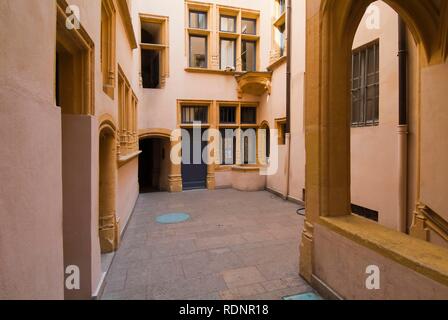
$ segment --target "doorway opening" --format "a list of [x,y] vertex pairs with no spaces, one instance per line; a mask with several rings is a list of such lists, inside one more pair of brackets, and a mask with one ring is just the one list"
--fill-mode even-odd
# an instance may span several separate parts
[[203,189],[207,189],[207,181],[208,167],[203,156],[207,145],[207,141],[203,141],[204,129],[201,130],[201,134],[197,137],[194,133],[194,129],[184,129],[182,135],[182,165],[181,169],[182,173],[182,183],[184,191],[190,190]]
[[140,140],[140,149],[142,152],[139,157],[139,177],[140,193],[147,193],[165,191],[169,191],[169,175],[171,163],[170,162],[170,140],[166,138],[145,138]]

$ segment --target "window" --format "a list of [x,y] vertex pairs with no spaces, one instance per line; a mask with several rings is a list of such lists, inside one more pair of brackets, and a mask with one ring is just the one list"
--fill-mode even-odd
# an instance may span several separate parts
[[257,162],[257,154],[256,156],[257,148],[257,136],[256,129],[252,128],[248,128],[241,131],[241,150],[242,154],[241,156],[241,160],[243,164],[256,164]]
[[276,119],[276,127],[278,131],[278,145],[285,145],[286,143],[286,118],[281,118],[283,119]]
[[280,64],[277,62],[285,61],[285,59],[281,59],[287,55],[286,49],[287,43],[286,44],[287,34],[287,25],[286,8],[285,1],[276,0],[276,6],[277,10],[274,15],[273,30],[272,45],[270,55],[270,64],[276,66]]
[[189,16],[190,16],[190,20],[189,24],[190,28],[201,29],[207,29],[207,14],[206,12],[198,11],[190,11]]
[[236,124],[236,113],[237,107],[220,107],[220,123],[223,124]]
[[166,17],[146,15],[141,15],[141,80],[143,88],[154,89],[163,88],[166,79],[169,75],[168,42],[168,18]]
[[257,108],[255,107],[245,107],[241,108],[241,123],[244,124],[256,124],[257,122]]
[[241,33],[243,34],[256,35],[256,19],[242,19],[242,27],[241,25],[242,30]]
[[129,82],[121,68],[119,66],[118,83],[118,93],[119,135],[120,133],[119,142],[119,154],[122,156],[137,151],[138,147],[137,124],[137,98],[131,87]]
[[235,130],[233,129],[220,129],[221,141],[221,147],[220,164],[223,165],[232,165],[236,164],[236,137]]
[[235,33],[236,31],[236,17],[230,16],[221,15],[220,20],[220,31],[225,32]]
[[286,41],[285,30],[285,26],[284,24],[280,26],[278,30],[279,30],[280,44],[279,42],[280,57],[282,57],[285,55]]
[[207,68],[207,37],[203,36],[190,36],[190,67],[201,68]]
[[[185,0],[186,8],[185,13],[187,17],[186,22],[185,29],[188,48],[188,66],[184,71],[191,72],[223,71],[218,73],[230,72],[255,71],[257,68],[257,63],[259,51],[257,47],[260,38],[257,34],[258,22],[260,15],[260,11],[229,6],[223,6],[211,3],[207,3]],[[245,56],[245,67],[243,70],[243,42],[248,42],[247,45],[248,52]],[[205,69],[205,71],[199,71],[198,68]]]
[[192,124],[195,122],[199,122],[203,124],[207,124],[208,122],[208,107],[206,106],[182,106],[182,123],[185,124]]
[[115,80],[116,79],[115,72],[115,48],[116,44],[115,31],[115,8],[112,0],[103,0],[101,3],[101,67],[103,82],[103,91],[113,99],[114,98]]
[[360,49],[354,51],[352,59],[352,126],[356,127],[373,126],[379,124],[379,41],[375,41]]
[[236,42],[235,40],[227,39],[221,39],[220,43],[221,51],[220,57],[221,61],[221,69],[225,69],[230,68],[235,69],[236,63]]
[[286,0],[277,0],[278,4],[278,8],[279,14],[280,15],[284,13],[286,9]]
[[242,44],[242,70],[245,71],[256,71],[256,42],[252,41],[243,41]]

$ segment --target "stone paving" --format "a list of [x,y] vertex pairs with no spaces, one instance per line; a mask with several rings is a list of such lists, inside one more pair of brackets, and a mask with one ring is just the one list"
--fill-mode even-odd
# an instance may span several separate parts
[[[130,222],[108,274],[102,299],[110,299],[139,300],[143,299],[170,300],[182,299],[189,300],[275,300],[283,297],[313,291],[298,275],[299,241],[304,219],[296,213],[298,206],[283,200],[267,192],[246,193],[228,189],[213,191],[195,191],[180,193],[153,193],[140,195]],[[191,220],[178,224],[165,225],[157,224],[155,220],[159,214],[185,212],[191,215]]]

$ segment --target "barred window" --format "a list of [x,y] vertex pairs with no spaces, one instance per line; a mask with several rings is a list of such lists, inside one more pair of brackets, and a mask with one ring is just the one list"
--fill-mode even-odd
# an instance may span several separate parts
[[204,106],[183,106],[182,109],[182,123],[185,124],[192,124],[195,122],[200,122],[204,124],[208,123],[208,107]]
[[256,124],[257,120],[257,108],[255,107],[244,107],[242,108],[241,109],[241,124]]
[[379,124],[379,41],[377,40],[353,52],[352,61],[352,126],[357,127],[374,126]]
[[236,107],[232,106],[230,107],[220,107],[220,123],[223,124],[236,124]]

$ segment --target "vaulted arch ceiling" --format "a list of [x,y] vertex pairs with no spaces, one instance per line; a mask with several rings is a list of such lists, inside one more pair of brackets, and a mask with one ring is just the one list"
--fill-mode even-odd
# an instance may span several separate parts
[[[404,19],[417,42],[422,44],[428,63],[437,63],[445,60],[448,51],[447,47],[448,23],[447,21],[448,1],[440,0],[383,0],[391,7]],[[343,43],[352,41],[356,32],[358,26],[367,8],[375,0],[349,0],[345,1],[335,0],[322,0],[320,13],[323,21],[328,24],[328,32],[334,33],[335,39]]]

